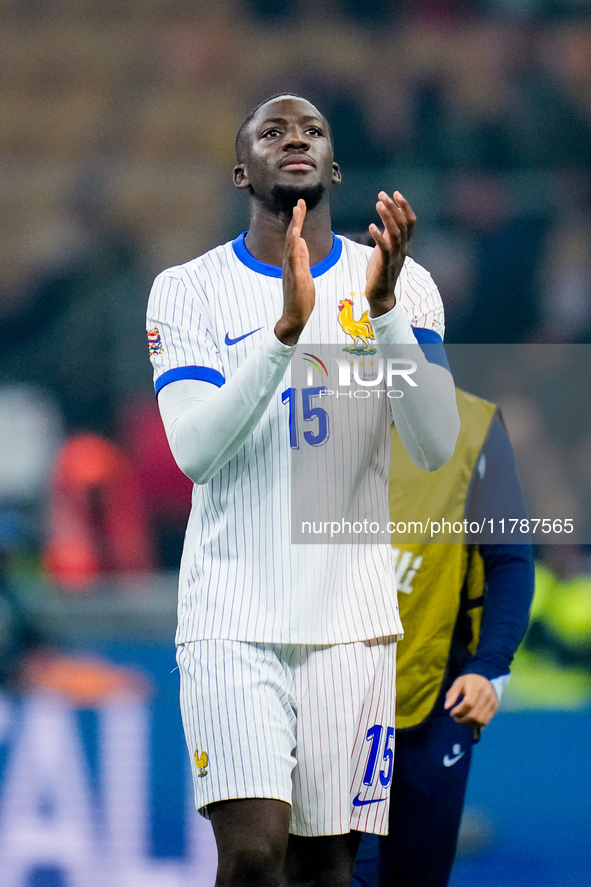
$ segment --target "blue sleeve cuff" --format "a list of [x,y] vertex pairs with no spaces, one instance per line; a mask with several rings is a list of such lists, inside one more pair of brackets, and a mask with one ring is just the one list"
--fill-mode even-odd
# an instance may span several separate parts
[[480,659],[477,654],[465,666],[461,673],[462,675],[469,674],[477,674],[488,679],[491,682],[502,674],[507,673],[507,669],[499,666],[499,663],[490,662]]
[[186,366],[184,367],[175,367],[163,373],[155,382],[155,394],[158,395],[159,391],[168,384],[175,381],[188,379],[208,382],[220,388],[225,382],[225,378],[220,372],[210,367],[198,366]]
[[412,327],[412,331],[428,362],[439,365],[451,372],[443,343],[440,335],[433,330],[422,328],[418,328]]

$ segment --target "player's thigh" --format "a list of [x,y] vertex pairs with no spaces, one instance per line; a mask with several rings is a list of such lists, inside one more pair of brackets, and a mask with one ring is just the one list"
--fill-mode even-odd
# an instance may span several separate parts
[[223,801],[211,804],[208,808],[218,851],[218,879],[223,883],[234,883],[279,884],[283,872],[287,847],[290,806],[282,801],[258,798]]
[[264,645],[220,640],[191,642],[180,646],[177,652],[181,684],[180,690],[181,712],[191,764],[197,809],[206,816],[208,805],[221,801],[246,798],[268,798],[290,803],[292,790],[291,774],[296,762],[293,753],[296,742],[295,704],[291,689],[291,679],[272,649]]
[[472,727],[457,724],[447,713],[432,716],[427,723],[415,731],[397,734],[397,751],[390,809],[390,827],[388,837],[380,841],[380,884],[384,887],[393,883],[402,887],[444,887],[448,880],[455,853],[471,758],[473,742]]
[[394,746],[395,672],[396,640],[385,638],[371,641],[310,648],[295,671],[298,705],[297,766],[293,773],[294,785],[291,833],[303,837],[346,834],[351,830],[385,832],[387,828],[388,802]]
[[361,833],[353,831],[346,834],[315,837],[303,837],[290,835],[289,839],[285,869],[285,881],[286,887],[293,885],[331,885],[331,887],[349,887],[357,850]]

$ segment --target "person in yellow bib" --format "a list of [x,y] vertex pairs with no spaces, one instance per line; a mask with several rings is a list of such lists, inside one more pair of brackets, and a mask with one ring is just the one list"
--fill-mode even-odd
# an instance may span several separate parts
[[[396,746],[388,837],[365,836],[362,840],[352,883],[356,887],[446,887],[454,859],[473,745],[497,710],[515,652],[525,632],[534,588],[533,550],[530,544],[509,544],[496,536],[464,537],[452,544],[408,541],[399,542],[394,533],[400,615],[406,633],[398,648],[396,723]],[[392,521],[467,521],[495,527],[501,518],[526,517],[510,441],[497,406],[458,389],[457,396],[462,427],[454,455],[448,464],[432,474],[419,471],[405,456],[397,434],[393,431],[390,483],[390,512]]]

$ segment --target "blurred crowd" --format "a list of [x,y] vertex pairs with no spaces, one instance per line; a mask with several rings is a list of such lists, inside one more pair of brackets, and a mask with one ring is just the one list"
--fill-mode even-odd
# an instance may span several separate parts
[[[183,261],[235,236],[246,224],[246,206],[231,186],[234,132],[253,104],[282,90],[302,93],[319,105],[331,123],[345,182],[335,200],[335,228],[341,232],[362,231],[374,217],[377,190],[400,188],[420,216],[411,254],[432,271],[444,298],[449,343],[590,343],[591,335],[591,15],[583,0],[363,0],[294,0],[175,0],[0,0],[0,207],[0,321],[3,333],[0,456],[0,544],[65,588],[89,588],[99,575],[172,568],[178,563],[191,486],[171,462],[154,402],[144,334],[145,305],[151,280],[160,269]],[[526,420],[538,405],[523,388],[511,400],[505,381],[498,386],[526,455],[535,440],[541,471],[553,464],[551,432]],[[591,485],[587,459],[591,429],[586,429],[570,448],[585,484]]]

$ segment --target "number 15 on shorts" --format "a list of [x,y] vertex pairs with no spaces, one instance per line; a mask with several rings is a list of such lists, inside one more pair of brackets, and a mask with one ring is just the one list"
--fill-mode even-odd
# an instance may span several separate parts
[[[373,785],[378,773],[381,785],[386,788],[390,785],[393,773],[395,728],[387,727],[385,731],[383,726],[376,724],[367,731],[366,740],[371,743],[367,764],[362,784],[369,786]],[[378,770],[378,764],[383,765]]]

